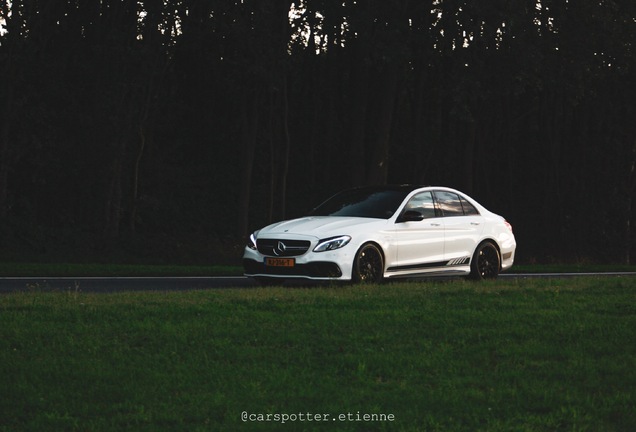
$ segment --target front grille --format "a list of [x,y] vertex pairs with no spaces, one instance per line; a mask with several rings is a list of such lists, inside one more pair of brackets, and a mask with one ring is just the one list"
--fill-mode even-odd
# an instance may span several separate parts
[[264,255],[269,256],[290,257],[303,255],[310,248],[310,241],[302,240],[258,239],[257,242],[257,247],[259,252]]

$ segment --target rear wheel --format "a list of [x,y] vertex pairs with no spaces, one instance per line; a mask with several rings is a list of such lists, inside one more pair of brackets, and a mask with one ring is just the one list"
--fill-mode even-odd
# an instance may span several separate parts
[[367,243],[360,248],[355,257],[353,267],[353,281],[361,283],[377,283],[381,282],[383,278],[384,266],[383,257],[381,252],[378,247],[371,243]]
[[500,255],[496,246],[491,241],[485,241],[479,245],[475,251],[471,264],[471,269],[470,278],[475,280],[496,279],[500,270]]

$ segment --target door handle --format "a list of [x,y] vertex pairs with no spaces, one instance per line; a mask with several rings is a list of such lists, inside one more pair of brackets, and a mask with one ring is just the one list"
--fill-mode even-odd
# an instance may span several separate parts
[[474,226],[476,226],[480,225],[480,222],[471,222],[470,224]]
[[436,227],[438,227],[442,225],[439,223],[432,223],[429,225]]

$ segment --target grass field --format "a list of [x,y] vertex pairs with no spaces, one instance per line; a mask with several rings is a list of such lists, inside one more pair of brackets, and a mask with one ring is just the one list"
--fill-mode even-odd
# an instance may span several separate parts
[[636,277],[529,280],[501,280],[490,283],[424,281],[384,285],[205,290],[201,291],[91,294],[74,291],[17,293],[0,295],[0,431],[445,431],[636,431]]

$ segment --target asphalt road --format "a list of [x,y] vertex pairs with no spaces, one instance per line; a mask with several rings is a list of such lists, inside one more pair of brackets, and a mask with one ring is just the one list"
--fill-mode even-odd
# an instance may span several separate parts
[[247,278],[242,277],[74,277],[10,277],[0,278],[0,293],[20,291],[66,291],[99,292],[105,293],[127,291],[168,291],[191,290],[219,288],[233,288],[240,287],[245,288],[258,286],[255,282]]
[[[259,286],[253,280],[239,276],[237,277],[75,277],[8,277],[0,278],[0,293],[5,293],[23,291],[64,291],[93,292],[107,293],[129,291],[177,291],[228,288],[253,288]],[[564,278],[585,276],[600,277],[636,277],[636,272],[610,272],[608,273],[554,273],[532,274],[506,273],[501,274],[499,278]],[[295,286],[312,285],[312,283],[304,281],[293,282],[289,281],[286,285]]]

